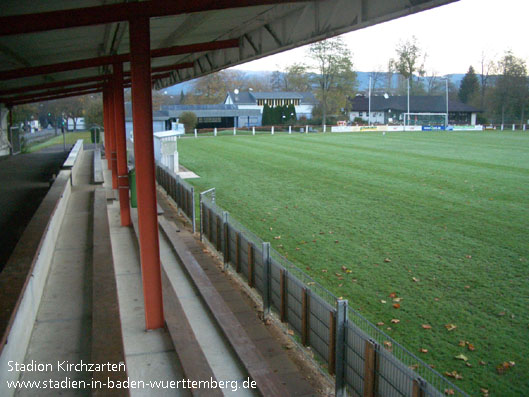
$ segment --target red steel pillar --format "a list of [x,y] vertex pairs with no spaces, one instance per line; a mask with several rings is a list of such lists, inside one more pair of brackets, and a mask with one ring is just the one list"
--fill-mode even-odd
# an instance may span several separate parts
[[117,167],[118,189],[120,206],[121,222],[121,226],[131,226],[131,221],[129,199],[129,185],[127,159],[126,137],[125,124],[124,104],[123,83],[123,67],[122,63],[115,63],[113,66],[113,88],[114,110],[116,144],[117,160]]
[[117,166],[116,139],[115,107],[114,102],[115,104],[112,81],[109,85],[109,116],[110,136],[110,152],[111,156],[110,158],[112,174],[112,189],[118,189]]
[[110,131],[111,129],[109,113],[109,89],[106,85],[103,91],[103,120],[104,126],[105,148],[105,157],[107,161],[107,166],[110,171],[111,169],[111,144]]
[[158,232],[155,171],[152,116],[151,74],[150,65],[150,27],[148,17],[138,17],[129,21],[130,58],[131,65],[134,139],[134,148],[136,168],[136,178],[138,209],[140,254],[145,307],[146,329],[156,329],[164,326],[164,322]]

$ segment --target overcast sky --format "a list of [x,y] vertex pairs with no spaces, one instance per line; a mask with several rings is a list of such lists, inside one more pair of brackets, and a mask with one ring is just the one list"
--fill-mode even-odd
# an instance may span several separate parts
[[[508,48],[518,57],[529,60],[529,0],[461,0],[454,3],[342,35],[353,54],[354,70],[359,71],[373,71],[379,69],[386,71],[389,58],[395,57],[395,48],[398,42],[415,36],[420,46],[427,54],[425,67],[429,75],[432,70],[441,75],[452,73],[465,73],[470,65],[474,66],[479,74],[478,66],[483,52],[490,58],[499,59]],[[252,70],[282,70],[294,60],[302,61],[307,51],[305,46],[296,49],[238,66],[237,69]]]

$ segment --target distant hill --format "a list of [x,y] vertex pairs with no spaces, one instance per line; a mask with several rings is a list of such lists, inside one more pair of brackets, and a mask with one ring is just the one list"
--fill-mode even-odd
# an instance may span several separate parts
[[[179,95],[183,90],[184,94],[193,91],[194,81],[191,80],[168,87],[163,91],[167,91],[167,95]],[[369,77],[371,72],[357,72],[358,90],[361,91],[368,91]],[[249,77],[270,77],[273,72],[271,71],[242,71]],[[465,75],[463,74],[449,74],[450,80],[458,89],[461,82]],[[398,74],[394,73],[392,77],[392,82],[395,87],[397,84]]]

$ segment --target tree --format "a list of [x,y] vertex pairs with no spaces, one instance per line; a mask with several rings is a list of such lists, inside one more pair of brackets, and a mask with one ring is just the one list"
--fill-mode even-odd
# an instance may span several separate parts
[[286,68],[283,74],[283,89],[286,91],[305,92],[312,91],[312,88],[308,71],[308,67],[301,63],[294,63]]
[[271,109],[269,105],[267,104],[265,104],[263,108],[262,119],[262,125],[264,126],[271,125]]
[[416,91],[422,87],[414,85],[414,75],[416,74],[421,77],[425,75],[425,69],[424,65],[426,57],[426,53],[423,53],[418,44],[416,37],[412,35],[412,38],[405,41],[400,41],[396,47],[397,58],[390,60],[391,68],[401,74],[404,79],[410,81],[410,92],[417,93]]
[[517,116],[521,117],[522,124],[524,119],[526,107],[529,95],[528,91],[529,89],[526,64],[524,60],[513,55],[511,51],[507,51],[502,59],[498,63],[497,68],[502,73],[498,76],[493,96],[496,113],[501,114],[501,123],[505,123],[506,116],[510,116],[512,119]]
[[316,72],[315,80],[317,83],[317,95],[322,107],[322,125],[326,124],[327,115],[337,111],[346,105],[347,96],[352,96],[356,85],[356,76],[351,59],[351,52],[341,38],[334,38],[312,44],[309,49],[309,57],[313,63],[313,66]]
[[481,109],[485,109],[485,100],[487,91],[491,77],[495,72],[496,67],[495,62],[487,57],[483,51],[481,57],[480,63],[481,71],[480,78],[481,85],[480,105]]
[[197,118],[196,114],[193,112],[184,112],[179,116],[179,121],[184,124],[185,129],[185,133],[193,133],[195,127],[196,127],[198,119]]
[[103,108],[102,99],[101,95],[97,95],[92,98],[88,101],[86,110],[85,111],[85,124],[88,128],[94,125],[103,126]]
[[474,69],[471,65],[468,71],[464,77],[462,81],[459,89],[458,96],[459,100],[464,103],[469,103],[472,98],[479,93],[479,82],[475,73]]

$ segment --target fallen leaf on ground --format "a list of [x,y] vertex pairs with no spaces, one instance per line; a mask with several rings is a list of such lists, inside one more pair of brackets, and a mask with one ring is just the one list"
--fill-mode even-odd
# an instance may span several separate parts
[[480,365],[486,365],[487,363],[485,361],[481,360],[479,362]]
[[428,350],[424,348],[422,348],[418,350],[422,353],[428,353]]
[[392,259],[386,258],[385,257],[384,262],[388,263],[392,261],[390,260]]
[[444,391],[445,395],[454,395],[455,393],[453,389],[445,389]]
[[451,331],[457,328],[458,327],[454,324],[446,324],[445,327],[448,331]]
[[489,390],[484,388],[480,388],[481,394],[482,392],[483,397],[488,397],[489,395]]
[[459,346],[461,347],[465,347],[466,343],[464,340],[460,340],[462,341],[459,341]]
[[281,238],[280,234],[279,236],[275,236],[274,239],[279,240],[277,239],[281,239]]
[[393,319],[392,318],[391,323],[396,324],[400,323],[400,320],[398,319]]
[[418,278],[414,277],[412,277],[412,280],[415,282],[419,282],[420,280]]
[[397,297],[399,298],[395,298],[394,297],[393,302],[397,302],[397,303],[401,301],[403,298]]
[[398,309],[402,306],[398,303],[394,303],[396,304],[393,304],[393,308]]
[[383,304],[388,303],[384,300],[379,301]]
[[384,324],[384,322],[379,322],[378,321],[377,326],[383,326]]
[[468,359],[465,355],[461,354],[458,355],[454,357],[457,358],[455,359],[466,361],[464,362],[468,361]]
[[397,296],[398,295],[394,292],[393,292],[389,294],[389,297],[392,298],[396,298]]
[[388,341],[384,341],[383,344],[385,348],[389,351],[392,351],[392,343]]
[[422,328],[425,329],[432,329],[432,326],[428,324],[422,324]]
[[467,346],[468,350],[470,351],[474,351],[476,350],[474,345],[472,343],[468,343]]
[[290,335],[294,335],[294,331],[293,330],[289,330],[286,332]]
[[460,380],[461,379],[463,379],[463,377],[458,373],[455,370],[451,372],[445,372],[444,374],[449,377]]

